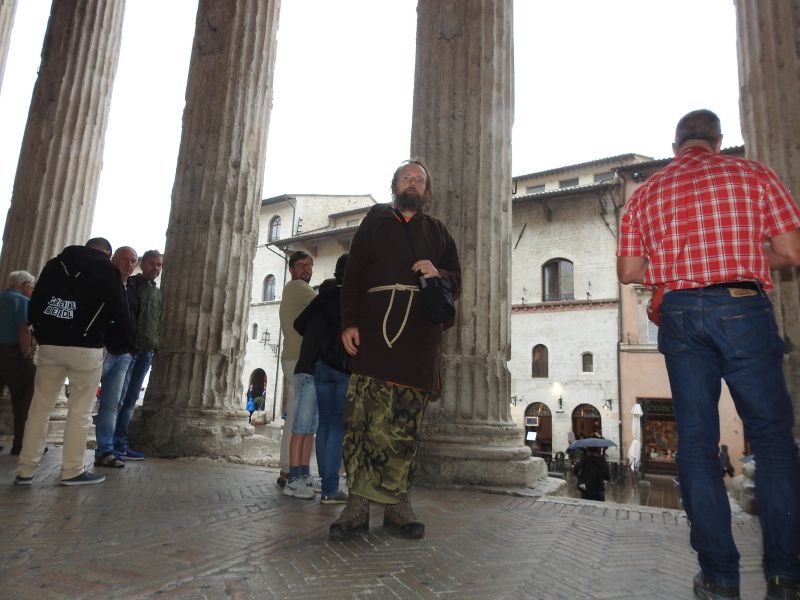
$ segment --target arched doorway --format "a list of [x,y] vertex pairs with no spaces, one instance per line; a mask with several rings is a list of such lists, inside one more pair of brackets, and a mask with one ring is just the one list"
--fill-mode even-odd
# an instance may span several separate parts
[[249,380],[249,386],[252,386],[253,390],[253,398],[254,398],[257,410],[265,410],[265,408],[267,377],[266,372],[260,368],[256,368],[251,374]]
[[550,409],[543,403],[539,402],[535,402],[526,407],[525,414],[525,444],[529,446],[534,455],[541,453],[552,453],[552,417]]
[[599,411],[593,406],[589,404],[580,404],[574,410],[572,414],[572,429],[577,439],[602,436],[602,420]]

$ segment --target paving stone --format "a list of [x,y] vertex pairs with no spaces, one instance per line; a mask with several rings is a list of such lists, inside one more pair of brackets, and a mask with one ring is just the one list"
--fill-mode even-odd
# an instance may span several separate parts
[[[165,460],[150,458],[107,473],[102,485],[68,488],[57,485],[61,448],[51,447],[31,487],[12,486],[16,459],[0,455],[0,598],[14,600],[96,600],[112,598],[161,600],[444,599],[634,600],[632,599],[692,599],[690,582],[698,566],[688,541],[689,530],[685,514],[675,510],[591,502],[565,497],[541,498],[459,490],[414,489],[414,508],[427,525],[425,540],[403,540],[382,529],[382,510],[373,506],[370,532],[345,542],[329,541],[326,531],[342,507],[284,497],[275,483],[275,469],[204,460]],[[762,598],[760,529],[756,517],[735,514],[733,532],[742,554],[742,598]]]

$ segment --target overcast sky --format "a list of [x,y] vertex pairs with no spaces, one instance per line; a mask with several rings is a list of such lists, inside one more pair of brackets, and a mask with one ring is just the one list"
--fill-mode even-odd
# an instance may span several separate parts
[[[513,133],[513,175],[518,175],[630,152],[662,158],[670,155],[675,123],[687,111],[703,107],[716,111],[722,120],[725,147],[743,144],[739,124],[735,16],[732,0],[558,0],[516,0],[515,5],[515,123]],[[378,201],[387,201],[392,171],[409,153],[414,68],[416,0],[282,0],[272,111],[262,197],[301,193],[372,194]],[[114,246],[131,245],[140,251],[163,247],[169,214],[197,0],[128,0],[92,234],[108,237]],[[19,0],[0,98],[0,225],[5,221],[51,0]]]

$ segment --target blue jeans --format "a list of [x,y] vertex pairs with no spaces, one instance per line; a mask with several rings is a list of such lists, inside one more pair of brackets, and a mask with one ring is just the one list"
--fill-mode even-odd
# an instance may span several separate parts
[[727,383],[757,462],[755,487],[763,538],[763,569],[766,577],[779,576],[800,580],[800,465],[797,447],[792,436],[793,416],[792,402],[785,383],[782,362],[784,344],[779,336],[771,303],[763,290],[751,296],[734,297],[728,288],[706,288],[699,290],[674,291],[666,294],[661,309],[661,325],[659,329],[659,350],[664,354],[671,388],[678,435],[677,464],[683,503],[691,523],[691,545],[697,552],[700,565],[705,575],[722,585],[737,585],[739,581],[739,555],[731,533],[730,509],[718,456],[720,432],[718,405],[722,378]]
[[128,368],[123,398],[120,405],[113,437],[113,446],[116,451],[123,452],[128,448],[127,432],[134,413],[135,406],[140,394],[143,381],[152,364],[153,352],[147,351],[142,351],[135,354]]
[[101,391],[97,416],[95,421],[97,446],[95,454],[96,458],[100,458],[113,452],[114,448],[114,433],[116,425],[119,407],[125,387],[125,383],[129,365],[133,359],[133,355],[128,353],[116,355],[108,353],[103,362],[101,376]]
[[318,361],[315,366],[315,381],[319,421],[315,444],[315,449],[319,471],[322,481],[322,496],[335,495],[339,488],[339,472],[342,456],[342,446],[344,431],[344,410],[346,393],[350,375],[329,366],[322,361]]
[[293,377],[293,382],[295,395],[294,400],[294,416],[292,426],[292,433],[305,434],[315,434],[318,424],[318,416],[314,376],[306,373],[296,373]]

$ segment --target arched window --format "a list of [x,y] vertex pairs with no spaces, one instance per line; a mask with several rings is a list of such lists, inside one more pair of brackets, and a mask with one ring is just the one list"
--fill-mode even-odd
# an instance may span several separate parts
[[546,346],[540,344],[535,346],[532,351],[532,378],[547,378],[549,369],[548,366],[548,350]]
[[264,279],[263,288],[262,301],[271,301],[275,300],[275,277],[271,274]]
[[255,322],[252,326],[252,330],[251,339],[256,340],[258,339],[258,326]]
[[593,372],[593,354],[590,352],[586,352],[582,354],[582,372],[587,373]]
[[269,221],[268,240],[270,242],[280,239],[281,220],[280,216],[275,216]]
[[573,262],[562,258],[557,258],[546,262],[542,267],[543,297],[544,302],[553,301],[574,300],[573,272]]

